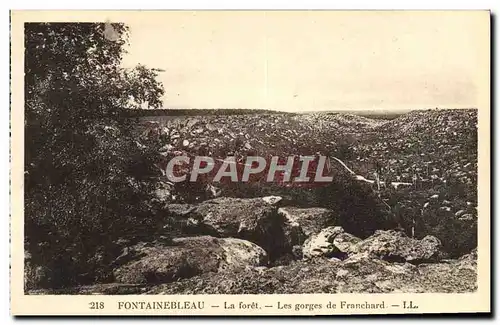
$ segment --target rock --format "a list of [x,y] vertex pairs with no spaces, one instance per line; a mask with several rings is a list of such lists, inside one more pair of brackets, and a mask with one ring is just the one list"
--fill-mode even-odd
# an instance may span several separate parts
[[221,193],[222,195],[222,191],[221,189],[217,187],[212,185],[213,184],[208,184],[206,188],[207,194],[207,196],[211,198],[215,198],[220,197]]
[[168,136],[170,133],[170,129],[168,127],[164,126],[161,129],[161,134],[164,135]]
[[460,210],[456,212],[455,215],[457,217],[459,217],[463,215],[463,213],[464,215],[466,211],[464,210]]
[[471,214],[464,214],[460,216],[458,220],[465,221],[472,221],[474,220],[474,216]]
[[174,146],[170,144],[167,144],[165,145],[159,149],[159,150],[163,152],[166,151],[168,152],[174,149],[175,148]]
[[222,197],[202,202],[196,208],[196,213],[201,215],[204,222],[214,228],[220,237],[234,237],[243,232],[248,232],[252,233],[259,226],[267,222],[272,222],[272,217],[276,208],[269,205],[261,199],[241,199]]
[[283,215],[278,213],[275,205],[266,202],[274,202],[266,198],[244,199],[220,197],[204,201],[196,205],[190,204],[169,204],[164,207],[169,216],[173,217],[176,224],[175,229],[180,229],[182,234],[209,235],[222,238],[231,237],[245,239],[255,243],[265,249],[273,259],[285,254],[292,254],[292,248],[296,245],[301,246],[306,238],[299,224],[287,219]]
[[147,148],[148,147],[144,145],[137,141],[135,141],[136,144],[138,148],[143,149]]
[[335,225],[337,221],[333,214],[331,210],[324,208],[306,208],[286,207],[282,207],[278,209],[278,213],[284,215],[286,219],[290,222],[294,222],[298,224],[302,229],[306,237],[308,237],[314,233],[319,233],[322,229],[332,225]]
[[302,259],[303,257],[303,249],[301,245],[294,245],[292,248],[292,253],[296,260],[297,259]]
[[216,131],[218,128],[212,124],[206,124],[206,128],[211,132]]
[[380,258],[384,260],[403,262],[409,262],[415,264],[431,261],[436,261],[443,257],[443,253],[441,250],[441,241],[433,236],[427,236],[420,240],[410,238],[402,232],[391,230],[386,231],[382,230],[377,230],[375,234],[357,244],[356,250],[361,253],[366,253],[371,256]]
[[262,200],[267,203],[273,205],[279,203],[281,200],[282,202],[282,197],[278,196],[265,196],[267,197],[263,197]]
[[190,119],[189,119],[186,125],[188,127],[186,128],[191,128],[199,122],[199,120],[194,118]]
[[303,254],[305,258],[322,257],[337,257],[344,260],[349,254],[355,252],[356,244],[362,240],[345,232],[342,227],[333,227],[333,226],[324,229],[308,238],[303,245]]
[[251,242],[245,240],[234,238],[222,238],[218,239],[221,247],[224,251],[224,259],[225,263],[223,263],[219,266],[219,270],[226,270],[233,271],[237,269],[243,269],[249,267],[265,266],[268,262],[268,256],[264,249]]
[[294,240],[286,237],[285,230],[285,219],[277,213],[277,207],[267,203],[261,198],[249,199],[243,199],[223,197],[205,201],[199,204],[194,212],[202,217],[204,225],[211,230],[211,234],[218,237],[234,237],[248,240],[264,248],[268,253],[272,259],[286,252],[291,252],[292,244]]
[[182,145],[185,147],[189,146],[190,142],[189,141],[185,139],[184,141],[183,139]]
[[114,274],[115,280],[121,283],[132,283],[136,284],[151,283],[166,283],[209,272],[232,271],[253,266],[266,265],[268,261],[266,252],[260,247],[248,241],[232,238],[216,238],[209,236],[174,238],[172,245],[156,244],[147,245],[143,243],[128,248],[129,254],[135,256],[134,260],[114,268]]
[[160,187],[159,187],[154,190],[153,197],[157,200],[161,202],[166,202],[170,201],[172,193],[171,189],[167,186],[162,186]]
[[357,252],[357,248],[356,245],[362,240],[350,234],[345,232],[341,232],[334,237],[333,243],[337,249],[341,252],[345,254],[351,254]]
[[251,268],[241,272],[203,274],[192,278],[155,287],[146,294],[255,294],[356,293],[457,293],[474,292],[477,288],[477,278],[475,267],[467,260],[457,260],[446,263],[423,264],[416,266],[409,263],[392,263],[371,257],[367,254],[356,254],[342,261],[325,259],[316,259],[308,261],[294,261],[287,265],[262,269]]

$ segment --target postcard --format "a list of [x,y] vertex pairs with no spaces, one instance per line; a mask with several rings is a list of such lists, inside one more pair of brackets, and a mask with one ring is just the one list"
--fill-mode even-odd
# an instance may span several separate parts
[[284,316],[491,313],[490,232],[490,11],[394,11],[276,10],[40,11],[18,10],[11,13],[11,315],[199,316],[208,315]]

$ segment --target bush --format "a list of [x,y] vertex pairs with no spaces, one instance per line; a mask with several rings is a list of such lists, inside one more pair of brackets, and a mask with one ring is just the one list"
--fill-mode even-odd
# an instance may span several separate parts
[[158,71],[139,66],[131,70],[121,69],[120,62],[127,35],[127,27],[121,24],[113,24],[113,28],[119,37],[115,42],[104,38],[105,23],[34,23],[25,25],[25,147],[25,249],[31,256],[26,262],[27,287],[46,286],[54,287],[112,280],[109,265],[120,251],[119,239],[145,236],[157,228],[158,209],[150,201],[150,186],[144,180],[152,153],[137,146],[132,136],[132,123],[122,114],[125,110],[140,107],[145,101],[155,108],[159,106],[163,88],[155,79]]

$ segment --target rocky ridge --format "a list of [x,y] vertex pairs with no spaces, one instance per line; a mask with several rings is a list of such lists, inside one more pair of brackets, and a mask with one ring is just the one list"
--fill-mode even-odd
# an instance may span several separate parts
[[[281,293],[414,292],[470,292],[476,290],[476,252],[472,251],[459,259],[450,260],[442,250],[441,240],[430,235],[420,240],[410,238],[400,231],[392,230],[379,230],[364,240],[345,232],[336,219],[320,208],[308,211],[291,207],[279,207],[279,200],[265,198],[243,199],[220,198],[214,201],[191,206],[174,206],[178,218],[198,220],[192,223],[191,236],[178,238],[166,242],[156,241],[125,246],[113,265],[114,283],[55,291],[52,293],[66,293],[70,290],[76,290],[81,294],[95,294],[101,292],[114,292],[118,294],[205,294],[210,293],[233,294]],[[316,218],[322,220],[312,228],[310,221]],[[36,294],[44,291],[32,291]]]

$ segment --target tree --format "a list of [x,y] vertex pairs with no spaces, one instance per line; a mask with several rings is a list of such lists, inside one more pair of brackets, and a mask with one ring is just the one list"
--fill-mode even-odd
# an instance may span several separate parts
[[[126,114],[127,110],[141,107],[145,104],[157,108],[161,106],[161,97],[164,93],[163,85],[156,80],[159,70],[139,66],[128,71],[120,65],[128,40],[128,27],[122,24],[88,23],[25,23],[25,227],[26,249],[31,255],[30,264],[44,266],[57,273],[47,285],[54,286],[100,280],[110,277],[105,268],[113,257],[113,244],[119,238],[134,237],[138,232],[155,228],[154,208],[148,201],[149,186],[142,178],[151,164],[152,153],[138,147],[132,133],[133,124]],[[114,33],[112,38],[106,36],[105,31]]]

